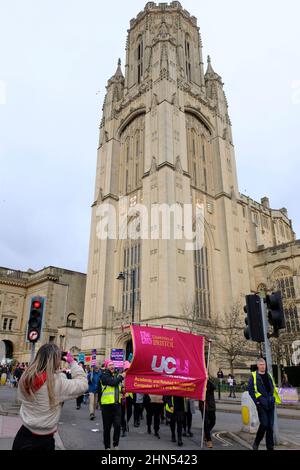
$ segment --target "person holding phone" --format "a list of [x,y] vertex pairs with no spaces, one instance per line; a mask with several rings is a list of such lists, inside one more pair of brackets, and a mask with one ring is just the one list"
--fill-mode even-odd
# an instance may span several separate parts
[[[23,424],[19,430],[14,440],[12,450],[17,450],[50,451],[55,450],[55,444],[54,435],[57,429],[63,402],[67,400],[74,399],[80,395],[84,394],[88,388],[88,384],[84,370],[77,363],[69,352],[62,352],[53,342],[40,347],[34,360],[24,372],[19,382],[18,397],[21,402],[20,417]],[[65,375],[59,370],[60,366],[61,360],[68,362],[71,370],[72,379],[68,380]]]

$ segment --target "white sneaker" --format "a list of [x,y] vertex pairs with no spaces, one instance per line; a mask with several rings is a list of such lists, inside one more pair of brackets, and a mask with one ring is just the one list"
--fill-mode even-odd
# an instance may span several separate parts
[[119,450],[119,448],[120,447],[117,446],[113,447],[113,450]]

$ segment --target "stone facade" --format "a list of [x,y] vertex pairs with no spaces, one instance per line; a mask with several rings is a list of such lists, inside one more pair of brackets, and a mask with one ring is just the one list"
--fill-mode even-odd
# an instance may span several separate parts
[[8,358],[12,357],[19,361],[25,362],[30,360],[30,343],[26,342],[26,332],[31,299],[34,295],[46,297],[41,340],[36,343],[36,351],[42,343],[53,341],[64,350],[80,350],[86,282],[86,275],[81,273],[71,271],[54,267],[47,267],[37,272],[32,271],[24,272],[0,267],[0,342],[4,343]]
[[[122,72],[120,60],[115,75],[108,81],[100,130],[94,202],[92,206],[92,216],[90,246],[82,341],[82,350],[87,352],[96,347],[102,358],[113,347],[125,347],[130,337],[124,326],[132,320],[132,310],[130,273],[135,272],[135,303],[134,321],[168,325],[179,328],[185,324],[184,306],[191,303],[195,305],[198,326],[202,332],[209,334],[211,319],[229,309],[237,301],[244,302],[244,295],[254,291],[272,277],[273,270],[284,266],[291,273],[295,287],[295,302],[299,303],[299,249],[286,209],[272,210],[266,197],[258,203],[239,193],[231,124],[221,77],[214,71],[209,57],[205,74],[202,53],[202,42],[196,18],[183,9],[179,2],[175,1],[170,4],[149,2],[130,24],[126,46],[125,77]],[[204,207],[204,247],[194,252],[186,250],[183,240],[147,239],[138,240],[101,238],[98,233],[99,213],[105,204],[111,204],[119,216],[123,210],[121,200],[126,195],[133,213],[126,223],[140,223],[140,211],[133,212],[141,203],[150,212],[154,204],[192,204],[194,212],[198,206]],[[126,280],[122,283],[117,278],[119,272],[125,272]]]

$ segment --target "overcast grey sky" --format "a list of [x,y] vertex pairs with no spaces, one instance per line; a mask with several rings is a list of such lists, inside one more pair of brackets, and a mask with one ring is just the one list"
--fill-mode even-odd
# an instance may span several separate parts
[[[93,199],[98,131],[106,82],[115,71],[118,57],[124,62],[126,37],[130,19],[143,9],[146,2],[141,0],[116,0],[109,2],[97,0],[0,0],[0,265],[23,270],[53,265],[86,272],[87,264],[90,224],[90,207]],[[265,195],[269,195],[272,208],[287,207],[297,235],[300,234],[299,194],[300,154],[299,132],[300,112],[300,35],[299,30],[300,4],[298,0],[254,0],[250,1],[230,0],[186,0],[181,2],[184,8],[197,17],[201,31],[205,57],[210,53],[214,70],[223,77],[233,128],[240,191],[259,201]]]

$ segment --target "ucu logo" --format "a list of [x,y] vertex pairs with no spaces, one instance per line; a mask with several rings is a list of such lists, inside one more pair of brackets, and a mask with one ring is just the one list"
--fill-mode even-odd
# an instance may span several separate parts
[[179,374],[185,375],[189,375],[189,363],[188,359],[183,361],[184,363],[182,368],[181,360],[170,357],[165,358],[165,356],[162,356],[160,361],[160,365],[158,365],[158,360],[157,355],[153,356],[151,367],[153,371],[161,373],[172,374],[176,373]]

